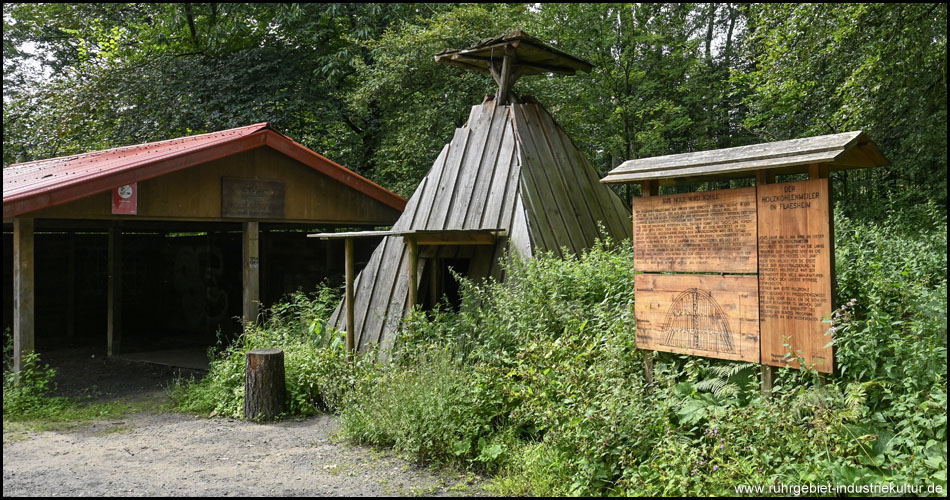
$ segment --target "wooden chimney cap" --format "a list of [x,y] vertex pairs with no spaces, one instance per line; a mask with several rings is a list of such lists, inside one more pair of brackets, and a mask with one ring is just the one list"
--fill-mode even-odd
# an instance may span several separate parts
[[459,50],[451,49],[444,50],[434,57],[437,62],[492,74],[493,67],[497,72],[505,55],[514,56],[512,64],[519,75],[527,75],[553,73],[572,75],[579,71],[590,72],[593,68],[592,64],[582,59],[573,56],[551,46],[521,31],[513,31],[506,34],[483,40],[473,47]]

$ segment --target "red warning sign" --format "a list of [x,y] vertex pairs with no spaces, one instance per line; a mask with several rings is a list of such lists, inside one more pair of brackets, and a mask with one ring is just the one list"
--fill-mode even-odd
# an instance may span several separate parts
[[113,189],[112,204],[112,214],[118,214],[135,215],[137,212],[137,183],[133,183],[117,187]]

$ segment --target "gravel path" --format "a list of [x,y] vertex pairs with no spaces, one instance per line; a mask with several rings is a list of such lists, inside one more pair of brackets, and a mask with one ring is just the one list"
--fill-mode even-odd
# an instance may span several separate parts
[[[141,412],[127,415],[119,420],[99,421],[60,431],[31,432],[8,441],[6,428],[3,450],[3,496],[289,496],[472,495],[483,494],[476,477],[427,470],[369,449],[339,443],[334,437],[337,427],[332,417],[324,416],[270,424],[260,424],[230,419],[210,419],[168,412]],[[135,398],[163,398],[165,392],[155,387],[136,393]],[[106,387],[99,386],[103,398],[116,398]],[[119,369],[139,370],[143,367],[120,367]]]

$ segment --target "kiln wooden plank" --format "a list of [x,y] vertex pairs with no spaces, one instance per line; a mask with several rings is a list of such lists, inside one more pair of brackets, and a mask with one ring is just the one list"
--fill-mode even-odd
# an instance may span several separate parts
[[513,132],[513,128],[509,119],[505,129],[506,134],[500,155],[499,161],[505,161],[498,166],[506,166],[503,170],[499,172],[492,186],[491,201],[486,208],[485,213],[482,217],[481,227],[495,227],[508,229],[511,225],[512,211],[516,199],[520,197],[521,187],[521,171],[522,165],[517,143]]
[[486,154],[491,154],[489,150],[498,144],[490,144],[488,140],[490,135],[495,106],[482,106],[478,114],[473,113],[474,122],[470,122],[471,132],[467,151],[459,166],[455,187],[452,193],[452,198],[449,202],[449,211],[442,229],[464,229],[466,211],[472,203],[473,190],[482,171]]
[[551,251],[561,256],[559,240],[555,234],[555,228],[563,225],[553,203],[547,204],[542,200],[540,181],[536,179],[535,170],[531,165],[539,163],[534,154],[533,144],[526,144],[531,135],[520,131],[528,127],[522,123],[524,119],[516,112],[513,105],[511,112],[515,126],[516,136],[520,138],[519,149],[521,162],[520,167],[521,180],[518,186],[526,209],[530,214],[533,243],[542,251]]
[[[419,195],[419,200],[413,211],[409,222],[401,224],[397,223],[393,228],[403,229],[416,228],[425,228],[434,202],[434,197],[441,179],[441,175],[444,170],[447,159],[449,155],[450,144],[446,144],[430,171],[424,179],[421,187],[416,190],[421,192]],[[405,217],[400,218],[402,221]]]
[[832,235],[830,229],[829,183],[827,178],[796,182],[758,186],[760,325],[762,336],[762,363],[775,366],[800,367],[797,360],[788,361],[785,356],[789,351],[785,344],[790,345],[793,356],[801,356],[807,365],[825,373],[832,373],[834,363],[828,324],[821,321],[829,316],[832,310]]
[[637,348],[741,361],[758,362],[760,357],[757,279],[753,276],[669,275],[640,274],[636,276],[635,291],[636,341]]
[[457,128],[452,141],[449,146],[448,156],[443,168],[439,172],[438,183],[434,185],[432,203],[425,222],[421,224],[415,223],[413,229],[445,229],[445,223],[450,207],[449,203],[455,190],[457,178],[468,144],[471,129],[467,127]]
[[598,206],[592,187],[602,188],[596,180],[591,184],[584,176],[584,167],[572,164],[570,156],[566,152],[574,145],[562,139],[559,128],[550,115],[534,105],[534,110],[550,150],[553,154],[556,169],[564,181],[568,198],[574,206],[578,222],[586,239],[587,248],[593,246],[594,242],[600,235],[598,228],[598,222],[602,220],[595,212],[594,207]]
[[647,272],[700,272],[755,273],[757,269],[756,244],[756,214],[755,187],[639,198],[635,199],[633,205],[634,229],[635,270]]

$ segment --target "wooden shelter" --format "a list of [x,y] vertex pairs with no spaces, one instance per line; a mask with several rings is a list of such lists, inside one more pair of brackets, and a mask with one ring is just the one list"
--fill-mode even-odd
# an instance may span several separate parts
[[[392,225],[404,209],[406,200],[282,135],[265,122],[219,132],[13,165],[3,168],[4,260],[4,322],[13,327],[17,370],[23,354],[34,349],[35,334],[50,347],[73,344],[106,345],[109,355],[160,345],[174,333],[186,342],[213,343],[216,330],[241,329],[235,317],[256,321],[261,303],[324,278],[342,276],[337,264],[343,247],[305,239],[306,230]],[[364,259],[373,247],[367,242]]]
[[519,75],[543,72],[573,73],[576,69],[589,70],[591,65],[546,45],[522,33],[516,32],[483,42],[471,50],[441,52],[435,60],[490,72],[497,77],[499,93],[472,109],[467,123],[456,130],[453,139],[444,147],[391,231],[372,233],[321,234],[313,236],[351,240],[364,236],[385,236],[363,271],[347,289],[347,297],[330,320],[338,328],[346,330],[354,348],[364,350],[378,343],[385,356],[393,346],[402,319],[413,305],[431,306],[445,295],[451,300],[455,283],[447,268],[474,279],[491,276],[503,278],[499,260],[508,250],[527,258],[541,251],[575,255],[592,246],[596,238],[608,235],[618,240],[631,237],[629,210],[615,193],[598,182],[597,172],[544,107],[528,97],[518,97],[510,90]]

